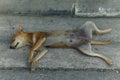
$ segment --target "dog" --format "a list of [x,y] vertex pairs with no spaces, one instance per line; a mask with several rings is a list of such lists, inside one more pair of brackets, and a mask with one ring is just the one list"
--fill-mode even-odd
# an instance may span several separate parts
[[[71,48],[75,49],[84,54],[90,56],[94,57],[98,57],[102,59],[107,63],[110,65],[112,65],[112,60],[109,58],[101,54],[98,54],[92,51],[91,46],[91,44],[95,45],[104,44],[111,44],[112,42],[111,40],[105,41],[97,41],[92,39],[92,33],[100,34],[104,34],[112,31],[112,29],[111,28],[103,30],[98,29],[95,24],[95,23],[91,21],[88,21],[86,22],[79,28],[72,30],[57,30],[49,32],[25,32],[24,33],[23,28],[20,24],[18,31],[14,36],[11,44],[10,45],[10,49],[14,49],[22,47],[27,45],[30,46],[31,46],[30,52],[29,53],[28,62],[31,63],[30,70],[33,71],[35,70],[35,66],[37,61],[48,52],[47,48]],[[33,57],[36,50],[38,53],[33,59]]]

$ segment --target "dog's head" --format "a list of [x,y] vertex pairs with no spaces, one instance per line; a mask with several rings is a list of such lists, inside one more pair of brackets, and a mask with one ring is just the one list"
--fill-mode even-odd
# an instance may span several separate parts
[[23,32],[23,27],[21,26],[20,25],[18,31],[14,36],[12,42],[10,46],[10,49],[14,49],[22,47],[26,45],[26,37],[25,39],[26,36],[24,30]]

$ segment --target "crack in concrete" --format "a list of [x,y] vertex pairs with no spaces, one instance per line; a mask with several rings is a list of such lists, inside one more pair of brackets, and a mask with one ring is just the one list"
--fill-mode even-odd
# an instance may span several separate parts
[[[55,69],[48,68],[44,68],[40,67],[42,68],[36,68],[36,70],[43,70],[56,71],[95,71],[102,72],[109,71],[113,72],[111,71],[120,72],[120,69],[106,69],[92,68],[80,69],[76,69],[72,68],[74,69],[68,68],[53,68]],[[1,70],[21,70],[28,69],[29,71],[29,67],[6,67],[8,68],[3,67],[1,68],[0,69]]]

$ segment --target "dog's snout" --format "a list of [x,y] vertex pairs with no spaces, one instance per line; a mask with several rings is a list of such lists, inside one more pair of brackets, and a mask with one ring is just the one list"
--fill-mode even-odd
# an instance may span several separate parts
[[18,41],[17,44],[13,46],[14,45],[10,45],[10,49],[16,49],[19,43]]
[[11,46],[10,45],[10,49],[15,49],[15,47]]

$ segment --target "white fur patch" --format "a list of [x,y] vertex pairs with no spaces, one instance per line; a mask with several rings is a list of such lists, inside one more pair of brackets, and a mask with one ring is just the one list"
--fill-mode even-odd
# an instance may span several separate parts
[[36,38],[34,36],[33,39],[33,44],[36,42]]

